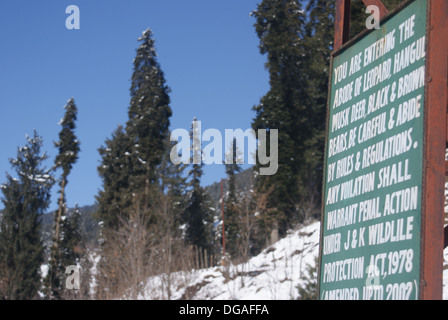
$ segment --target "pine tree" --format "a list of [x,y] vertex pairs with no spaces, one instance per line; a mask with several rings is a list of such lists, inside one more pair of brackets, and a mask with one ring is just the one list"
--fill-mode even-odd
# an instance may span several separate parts
[[137,50],[137,54],[134,60],[134,69],[132,77],[132,82],[130,90],[131,98],[130,106],[128,111],[129,119],[126,125],[126,132],[130,139],[132,151],[131,156],[133,163],[133,170],[131,180],[135,185],[134,187],[136,191],[143,191],[144,197],[143,204],[144,208],[148,208],[148,200],[150,185],[154,183],[156,179],[156,167],[160,165],[166,147],[165,142],[168,137],[170,121],[169,120],[172,114],[171,108],[169,106],[170,101],[169,94],[170,90],[166,84],[164,74],[158,62],[154,43],[152,31],[147,28],[138,40],[141,44]]
[[[58,209],[55,215],[53,244],[52,248],[49,273],[48,274],[49,298],[59,299],[63,290],[63,283],[65,276],[65,268],[70,265],[74,265],[77,257],[74,252],[74,248],[78,245],[77,241],[80,238],[76,234],[75,226],[70,225],[71,219],[67,219],[67,207],[65,193],[66,187],[68,183],[68,178],[73,166],[78,159],[78,155],[80,151],[80,144],[75,134],[77,115],[77,108],[74,100],[72,97],[64,107],[65,111],[64,117],[60,123],[62,128],[59,134],[59,141],[54,143],[59,152],[55,160],[54,169],[62,168],[62,173],[59,182],[59,192]],[[71,236],[75,237],[73,239],[67,238]],[[68,244],[72,247],[63,246]]]
[[128,136],[122,126],[118,126],[110,138],[106,139],[105,146],[101,146],[98,150],[101,157],[101,164],[97,169],[102,181],[102,189],[96,197],[98,204],[98,208],[95,214],[96,219],[99,221],[99,243],[101,247],[101,258],[98,265],[98,281],[100,289],[97,292],[97,298],[112,298],[117,292],[120,281],[118,272],[119,266],[117,252],[122,248],[116,248],[117,244],[113,242],[114,237],[122,225],[122,221],[127,219],[133,200],[130,178],[132,175],[131,144]]
[[300,125],[307,134],[303,136],[303,155],[298,175],[299,210],[301,216],[305,219],[312,216],[319,217],[320,211],[324,152],[327,99],[331,52],[333,48],[334,32],[335,0],[310,0],[306,8],[307,20],[305,27],[305,36],[303,40],[303,46],[308,53],[305,57],[305,62],[301,73],[307,82],[302,99],[305,106],[301,115],[308,120]]
[[[191,152],[192,154],[193,162],[192,167],[189,173],[190,180],[189,184],[190,188],[190,194],[188,203],[183,214],[183,218],[186,224],[186,231],[185,238],[187,243],[210,252],[211,246],[212,213],[210,210],[211,206],[205,190],[200,184],[203,173],[202,150],[198,147]],[[193,146],[200,146],[199,135],[194,133],[194,131],[199,129],[193,125],[197,121],[195,117],[192,127],[191,134],[193,141]]]
[[98,149],[102,159],[101,165],[97,168],[103,183],[103,189],[96,198],[98,202],[99,206],[96,216],[102,222],[105,229],[116,229],[118,225],[120,215],[122,215],[131,207],[133,199],[132,194],[133,186],[130,181],[132,174],[131,144],[128,136],[122,126],[118,126],[110,138],[106,140],[105,145]]
[[306,80],[302,75],[306,52],[303,45],[303,40],[305,19],[300,0],[263,0],[252,14],[256,19],[255,27],[260,40],[260,52],[267,55],[266,67],[270,75],[270,91],[261,99],[261,103],[253,108],[257,115],[251,124],[255,131],[262,129],[279,129],[278,155],[279,167],[277,174],[273,176],[259,177],[256,183],[258,193],[264,193],[271,185],[275,186],[274,191],[270,194],[268,204],[270,214],[265,219],[266,224],[271,231],[279,230],[283,234],[287,229],[290,223],[298,219],[297,212],[298,195],[297,176],[305,147],[303,143],[308,135],[306,124],[308,120],[306,116],[306,109],[302,100],[306,86]]
[[297,287],[298,291],[300,297],[299,300],[318,300],[319,296],[317,288],[318,270],[317,268],[318,264],[318,258],[316,258],[313,265],[308,264],[305,269],[306,274],[300,277],[302,281]]
[[[290,224],[320,214],[321,189],[323,169],[323,155],[325,136],[326,111],[330,57],[333,48],[334,30],[335,1],[311,0],[306,3],[306,8],[302,11],[303,0],[263,0],[252,14],[256,18],[255,28],[260,40],[260,52],[267,55],[266,67],[270,76],[270,90],[253,109],[257,113],[252,123],[253,129],[279,129],[279,169],[277,175],[270,177],[258,177],[256,181],[257,194],[268,194],[266,213],[260,221],[265,232],[279,230],[282,235]],[[365,29],[365,22],[369,14],[365,13],[366,7],[362,0],[353,0],[352,4],[351,19],[351,37]],[[386,7],[391,11],[400,0],[384,0]]]
[[125,127],[119,126],[114,132],[111,138],[106,140],[106,146],[100,148],[99,152],[102,158],[102,164],[97,168],[103,181],[103,189],[97,197],[99,203],[98,218],[105,223],[105,229],[117,227],[119,215],[126,215],[131,208],[135,209],[139,205],[146,211],[149,207],[149,193],[152,185],[158,183],[157,167],[161,164],[165,151],[166,143],[169,133],[169,122],[172,112],[170,106],[169,89],[160,66],[158,62],[151,30],[147,29],[138,40],[140,45],[133,63],[134,67],[130,91],[131,99],[128,114],[129,118]]
[[186,200],[186,196],[188,184],[184,172],[187,167],[186,164],[176,165],[171,162],[170,155],[171,150],[175,145],[175,143],[167,140],[166,143],[165,153],[163,157],[162,162],[158,169],[158,179],[160,187],[160,193],[172,202],[171,207],[173,217],[170,218],[172,228],[171,232],[177,236],[180,228],[182,217],[182,213],[185,209],[187,205]]
[[41,279],[40,268],[43,262],[43,245],[40,236],[41,225],[40,217],[48,207],[50,202],[50,190],[55,181],[48,170],[44,169],[43,164],[47,158],[47,154],[41,154],[42,140],[35,130],[33,137],[27,137],[27,145],[18,149],[17,159],[10,159],[11,165],[17,174],[18,178],[14,178],[7,173],[7,182],[1,186],[3,195],[2,200],[4,207],[1,214],[0,235],[0,293],[2,299],[20,300],[37,298],[37,293],[40,288]]
[[241,230],[240,226],[242,217],[239,216],[237,192],[236,187],[236,179],[235,175],[241,171],[241,167],[239,163],[239,150],[237,147],[236,139],[234,138],[228,154],[226,156],[226,173],[228,177],[228,190],[224,204],[224,223],[226,235],[226,247],[228,252],[233,259],[237,258],[240,254],[240,250],[239,246],[241,238]]
[[[153,201],[161,191],[163,181],[160,176],[160,172],[167,145],[171,113],[169,91],[163,72],[158,62],[151,30],[147,28],[138,39],[140,43],[133,64],[133,72],[130,91],[131,98],[128,113],[128,120],[124,128],[120,126],[99,150],[102,162],[98,169],[103,182],[103,189],[97,197],[99,205],[97,216],[102,223],[103,250],[101,262],[99,266],[105,280],[105,285],[111,295],[118,292],[121,281],[119,272],[120,268],[116,253],[127,248],[113,248],[115,244],[110,242],[122,226],[137,217],[147,225],[141,226],[148,235],[152,225],[159,222],[159,217],[156,213],[158,204]],[[145,259],[148,257],[139,257]]]

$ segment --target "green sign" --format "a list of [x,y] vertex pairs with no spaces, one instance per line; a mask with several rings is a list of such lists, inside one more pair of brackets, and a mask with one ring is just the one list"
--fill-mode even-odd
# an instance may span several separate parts
[[387,300],[418,299],[420,275],[420,247],[425,94],[426,25],[427,0],[415,0],[388,18],[379,29],[368,33],[334,55],[331,82],[324,182],[324,207],[322,223],[319,295],[322,300],[369,300],[374,299]]

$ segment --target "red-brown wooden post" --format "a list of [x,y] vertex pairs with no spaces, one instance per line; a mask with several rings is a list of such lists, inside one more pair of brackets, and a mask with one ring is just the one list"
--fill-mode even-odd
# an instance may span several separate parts
[[336,3],[335,26],[335,30],[334,49],[335,51],[339,49],[345,43],[349,40],[350,29],[351,5],[351,0],[337,0]]
[[426,103],[425,156],[423,190],[423,197],[421,259],[420,295],[422,300],[441,300],[443,287],[442,281],[443,275],[444,221],[444,204],[445,158],[447,127],[446,119],[447,107],[447,57],[448,48],[447,44],[448,34],[448,1],[428,0],[428,25],[427,36],[428,46],[427,50]]

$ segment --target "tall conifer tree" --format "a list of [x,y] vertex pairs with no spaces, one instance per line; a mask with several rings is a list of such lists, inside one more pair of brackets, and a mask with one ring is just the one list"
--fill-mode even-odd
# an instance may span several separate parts
[[[67,219],[68,208],[67,208],[65,192],[68,182],[68,177],[74,165],[78,159],[78,155],[80,151],[80,143],[77,138],[75,133],[77,116],[78,109],[73,98],[71,98],[64,107],[65,111],[65,115],[60,122],[62,128],[59,134],[59,141],[55,143],[55,147],[58,148],[58,154],[55,160],[54,169],[62,169],[62,173],[59,182],[60,191],[59,189],[58,209],[55,213],[53,243],[51,254],[48,284],[49,286],[49,298],[61,298],[65,276],[65,268],[76,263],[78,256],[75,252],[75,248],[78,244],[77,241],[80,237],[77,234],[76,226],[69,225],[76,220],[71,219]],[[69,243],[70,247],[65,246]],[[70,239],[71,235],[74,238]]]
[[120,283],[120,277],[117,257],[113,255],[122,248],[114,248],[114,243],[108,242],[124,222],[131,217],[140,214],[149,216],[144,219],[148,225],[142,227],[149,228],[149,224],[156,223],[153,214],[151,219],[152,201],[160,190],[161,181],[159,171],[166,150],[169,133],[170,118],[172,113],[170,106],[169,90],[162,70],[158,62],[152,31],[147,28],[138,39],[140,43],[133,64],[133,72],[130,91],[131,98],[128,113],[128,120],[124,128],[120,126],[99,150],[102,162],[98,169],[103,182],[103,189],[97,197],[99,205],[97,216],[103,223],[102,231],[103,255],[99,267],[107,281],[110,292],[117,290],[116,286]]
[[103,182],[103,189],[99,194],[97,198],[99,205],[98,217],[105,222],[105,228],[117,226],[118,216],[127,213],[130,209],[140,205],[144,210],[149,208],[149,194],[152,185],[158,183],[157,167],[161,165],[164,154],[169,133],[170,118],[172,114],[169,95],[170,90],[166,83],[165,77],[158,62],[152,31],[147,28],[138,39],[140,43],[133,64],[133,72],[130,91],[131,98],[126,126],[117,128],[110,139],[106,140],[106,146],[99,148],[102,162],[98,169]]
[[157,56],[152,31],[147,28],[138,40],[141,44],[137,50],[137,54],[134,60],[134,69],[130,91],[131,95],[131,100],[128,113],[129,117],[126,127],[126,132],[130,139],[132,151],[131,155],[133,162],[132,183],[135,184],[136,191],[143,192],[144,198],[142,202],[144,209],[148,208],[148,198],[150,187],[156,180],[156,167],[160,165],[165,151],[165,142],[169,134],[170,119],[172,112],[169,105],[170,101],[169,94],[170,90],[166,84],[164,74],[157,60]]
[[305,33],[303,45],[308,54],[306,55],[302,75],[307,80],[302,100],[306,107],[300,115],[308,120],[300,125],[306,133],[303,137],[303,156],[298,175],[299,215],[306,219],[320,214],[320,208],[323,167],[323,156],[325,139],[326,113],[331,51],[333,51],[335,4],[335,0],[310,0],[306,8],[307,19],[305,27]]
[[42,166],[47,158],[45,153],[41,155],[42,140],[35,130],[33,137],[27,137],[27,145],[18,149],[16,159],[9,160],[18,177],[14,178],[8,174],[6,183],[1,186],[3,195],[2,200],[4,207],[1,213],[0,224],[0,294],[2,299],[20,300],[37,298],[37,293],[40,288],[41,281],[40,268],[43,262],[43,246],[41,238],[41,216],[49,206],[50,200],[50,191],[54,181],[49,171]]
[[279,169],[276,175],[258,178],[256,183],[259,194],[265,192],[268,187],[274,185],[275,189],[269,196],[268,207],[272,209],[268,217],[264,217],[267,227],[272,231],[279,230],[284,233],[291,222],[298,219],[297,212],[298,194],[297,177],[304,150],[303,142],[308,133],[303,125],[308,121],[304,111],[305,107],[302,100],[306,86],[306,80],[302,75],[306,53],[303,44],[305,18],[300,0],[263,0],[252,14],[256,19],[255,27],[260,40],[260,52],[267,55],[266,67],[270,76],[270,91],[261,99],[261,103],[253,108],[257,115],[252,123],[253,130],[266,129],[279,129],[278,155]]
[[201,249],[206,249],[210,251],[211,247],[212,217],[211,207],[208,196],[205,190],[200,184],[201,179],[203,172],[202,152],[200,138],[199,127],[195,126],[197,119],[195,118],[192,126],[191,133],[194,148],[192,152],[193,163],[189,172],[190,183],[190,191],[189,200],[183,215],[184,220],[186,224],[186,242]]
[[237,258],[239,254],[239,244],[241,237],[241,230],[240,226],[243,218],[239,216],[237,191],[236,188],[236,174],[242,171],[239,162],[239,150],[236,142],[236,138],[234,138],[229,151],[226,156],[226,161],[225,168],[228,179],[228,192],[227,192],[224,204],[224,221],[227,243],[226,247],[228,252],[232,258]]

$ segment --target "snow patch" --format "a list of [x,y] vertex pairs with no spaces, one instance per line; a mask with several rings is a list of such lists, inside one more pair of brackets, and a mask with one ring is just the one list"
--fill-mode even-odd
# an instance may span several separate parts
[[[290,300],[298,299],[299,295],[297,286],[303,283],[302,276],[306,276],[306,271],[309,266],[315,266],[319,252],[320,222],[315,222],[291,233],[285,238],[264,250],[261,254],[251,259],[246,263],[235,265],[215,267],[207,269],[176,273],[171,275],[170,299],[175,300],[183,299],[198,300]],[[144,290],[137,298],[144,300],[167,300],[166,275],[149,278],[144,285]]]

